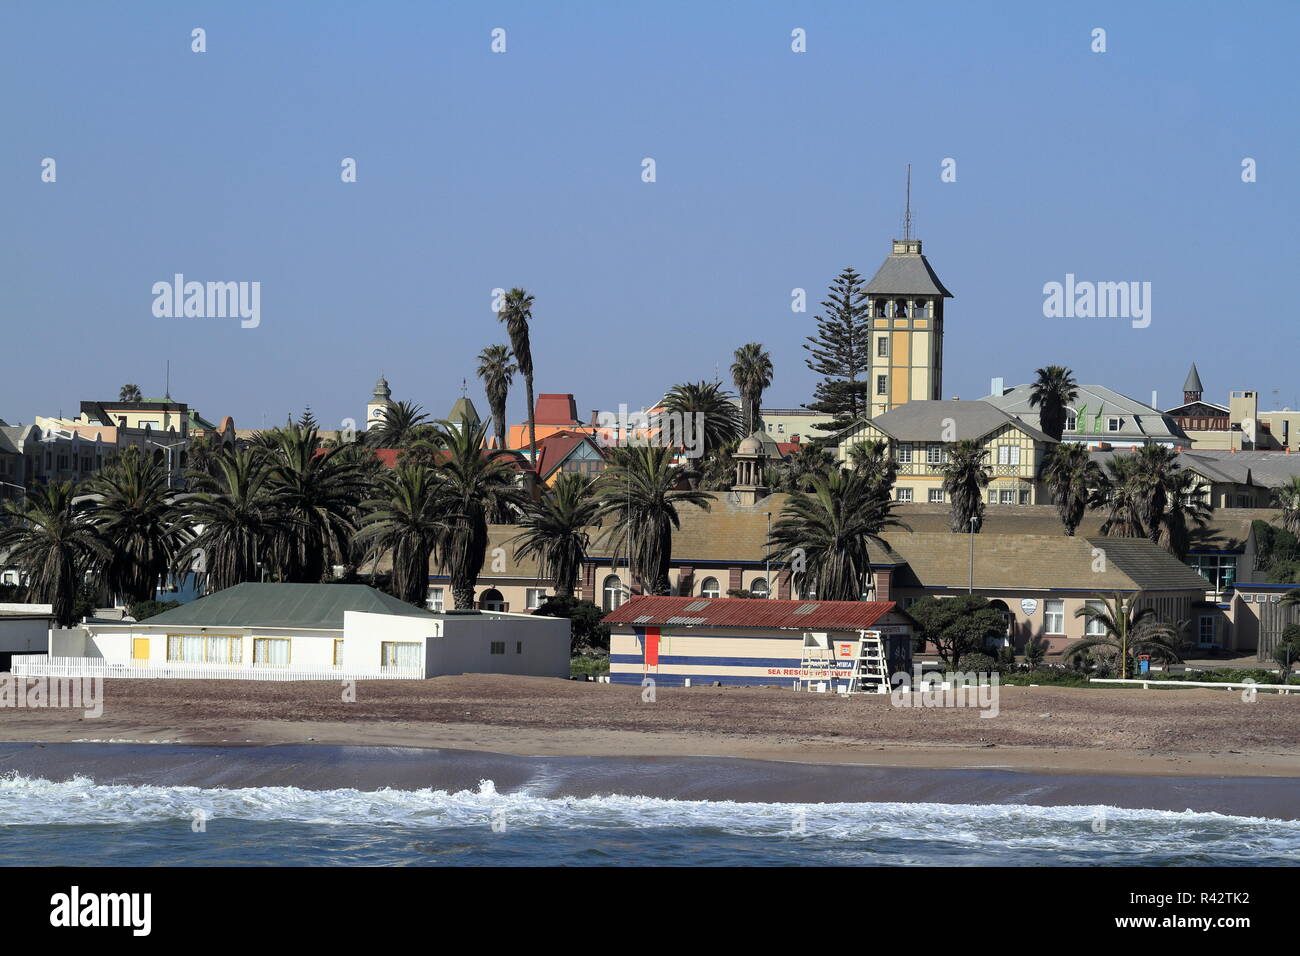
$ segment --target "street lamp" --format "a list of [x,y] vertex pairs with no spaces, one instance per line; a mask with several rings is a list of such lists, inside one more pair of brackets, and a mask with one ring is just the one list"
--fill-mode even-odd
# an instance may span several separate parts
[[182,441],[170,444],[163,444],[150,439],[146,439],[146,443],[154,445],[165,450],[167,455],[168,483],[168,488],[170,491],[173,487],[172,448],[183,446],[187,444],[187,441]]
[[969,541],[969,570],[968,593],[973,595],[973,579],[974,545],[975,528],[978,520],[978,516],[972,515],[969,520],[970,524]]
[[767,590],[765,597],[771,600],[772,594],[772,583],[770,572],[770,544],[771,522],[771,514],[770,511],[766,513],[767,527],[767,536],[765,550],[765,582]]

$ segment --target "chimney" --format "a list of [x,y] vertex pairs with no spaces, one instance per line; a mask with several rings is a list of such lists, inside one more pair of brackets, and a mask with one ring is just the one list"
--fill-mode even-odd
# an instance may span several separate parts
[[1003,377],[996,377],[991,379],[990,392],[993,396],[1002,396],[1005,392]]
[[1151,407],[1152,407],[1158,410],[1159,408],[1158,402],[1157,391],[1153,389],[1151,396]]

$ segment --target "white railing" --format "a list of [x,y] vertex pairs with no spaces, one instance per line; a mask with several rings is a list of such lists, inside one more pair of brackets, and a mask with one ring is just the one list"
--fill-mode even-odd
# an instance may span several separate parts
[[1111,679],[1090,678],[1089,683],[1126,685],[1139,684],[1145,689],[1149,689],[1153,686],[1160,688],[1169,687],[1180,688],[1185,687],[1236,690],[1253,689],[1257,691],[1274,691],[1283,695],[1288,695],[1293,692],[1300,692],[1300,685],[1287,684],[1209,682],[1201,682],[1173,680]]
[[117,662],[85,657],[48,657],[44,655],[16,655],[12,657],[11,672],[14,676],[33,677],[76,677],[231,680],[328,681],[395,679],[424,679],[423,668],[384,666],[365,671],[338,669],[307,669],[261,664],[224,666],[204,663],[173,662],[157,663],[143,661]]

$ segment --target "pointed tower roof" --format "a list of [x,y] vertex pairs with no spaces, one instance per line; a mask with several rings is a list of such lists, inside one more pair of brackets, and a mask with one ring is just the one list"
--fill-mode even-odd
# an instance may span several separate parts
[[940,281],[922,251],[922,243],[920,239],[893,240],[893,250],[868,284],[866,290],[869,295],[937,295],[943,297],[953,297]]
[[391,392],[389,388],[389,384],[381,372],[381,373],[373,392],[373,398],[386,401],[391,399]]
[[449,421],[457,423],[467,423],[473,426],[481,425],[481,419],[472,401],[467,396],[461,396],[454,404],[448,416]]
[[1193,363],[1183,387],[1183,392],[1196,392],[1200,393],[1204,391],[1195,363]]

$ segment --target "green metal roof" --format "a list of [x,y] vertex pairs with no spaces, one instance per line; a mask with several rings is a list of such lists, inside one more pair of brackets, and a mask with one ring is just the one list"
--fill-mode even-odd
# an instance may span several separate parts
[[437,616],[365,585],[347,584],[243,583],[201,598],[147,619],[143,624],[194,627],[270,627],[342,630],[345,611],[359,611],[401,616],[436,617]]

